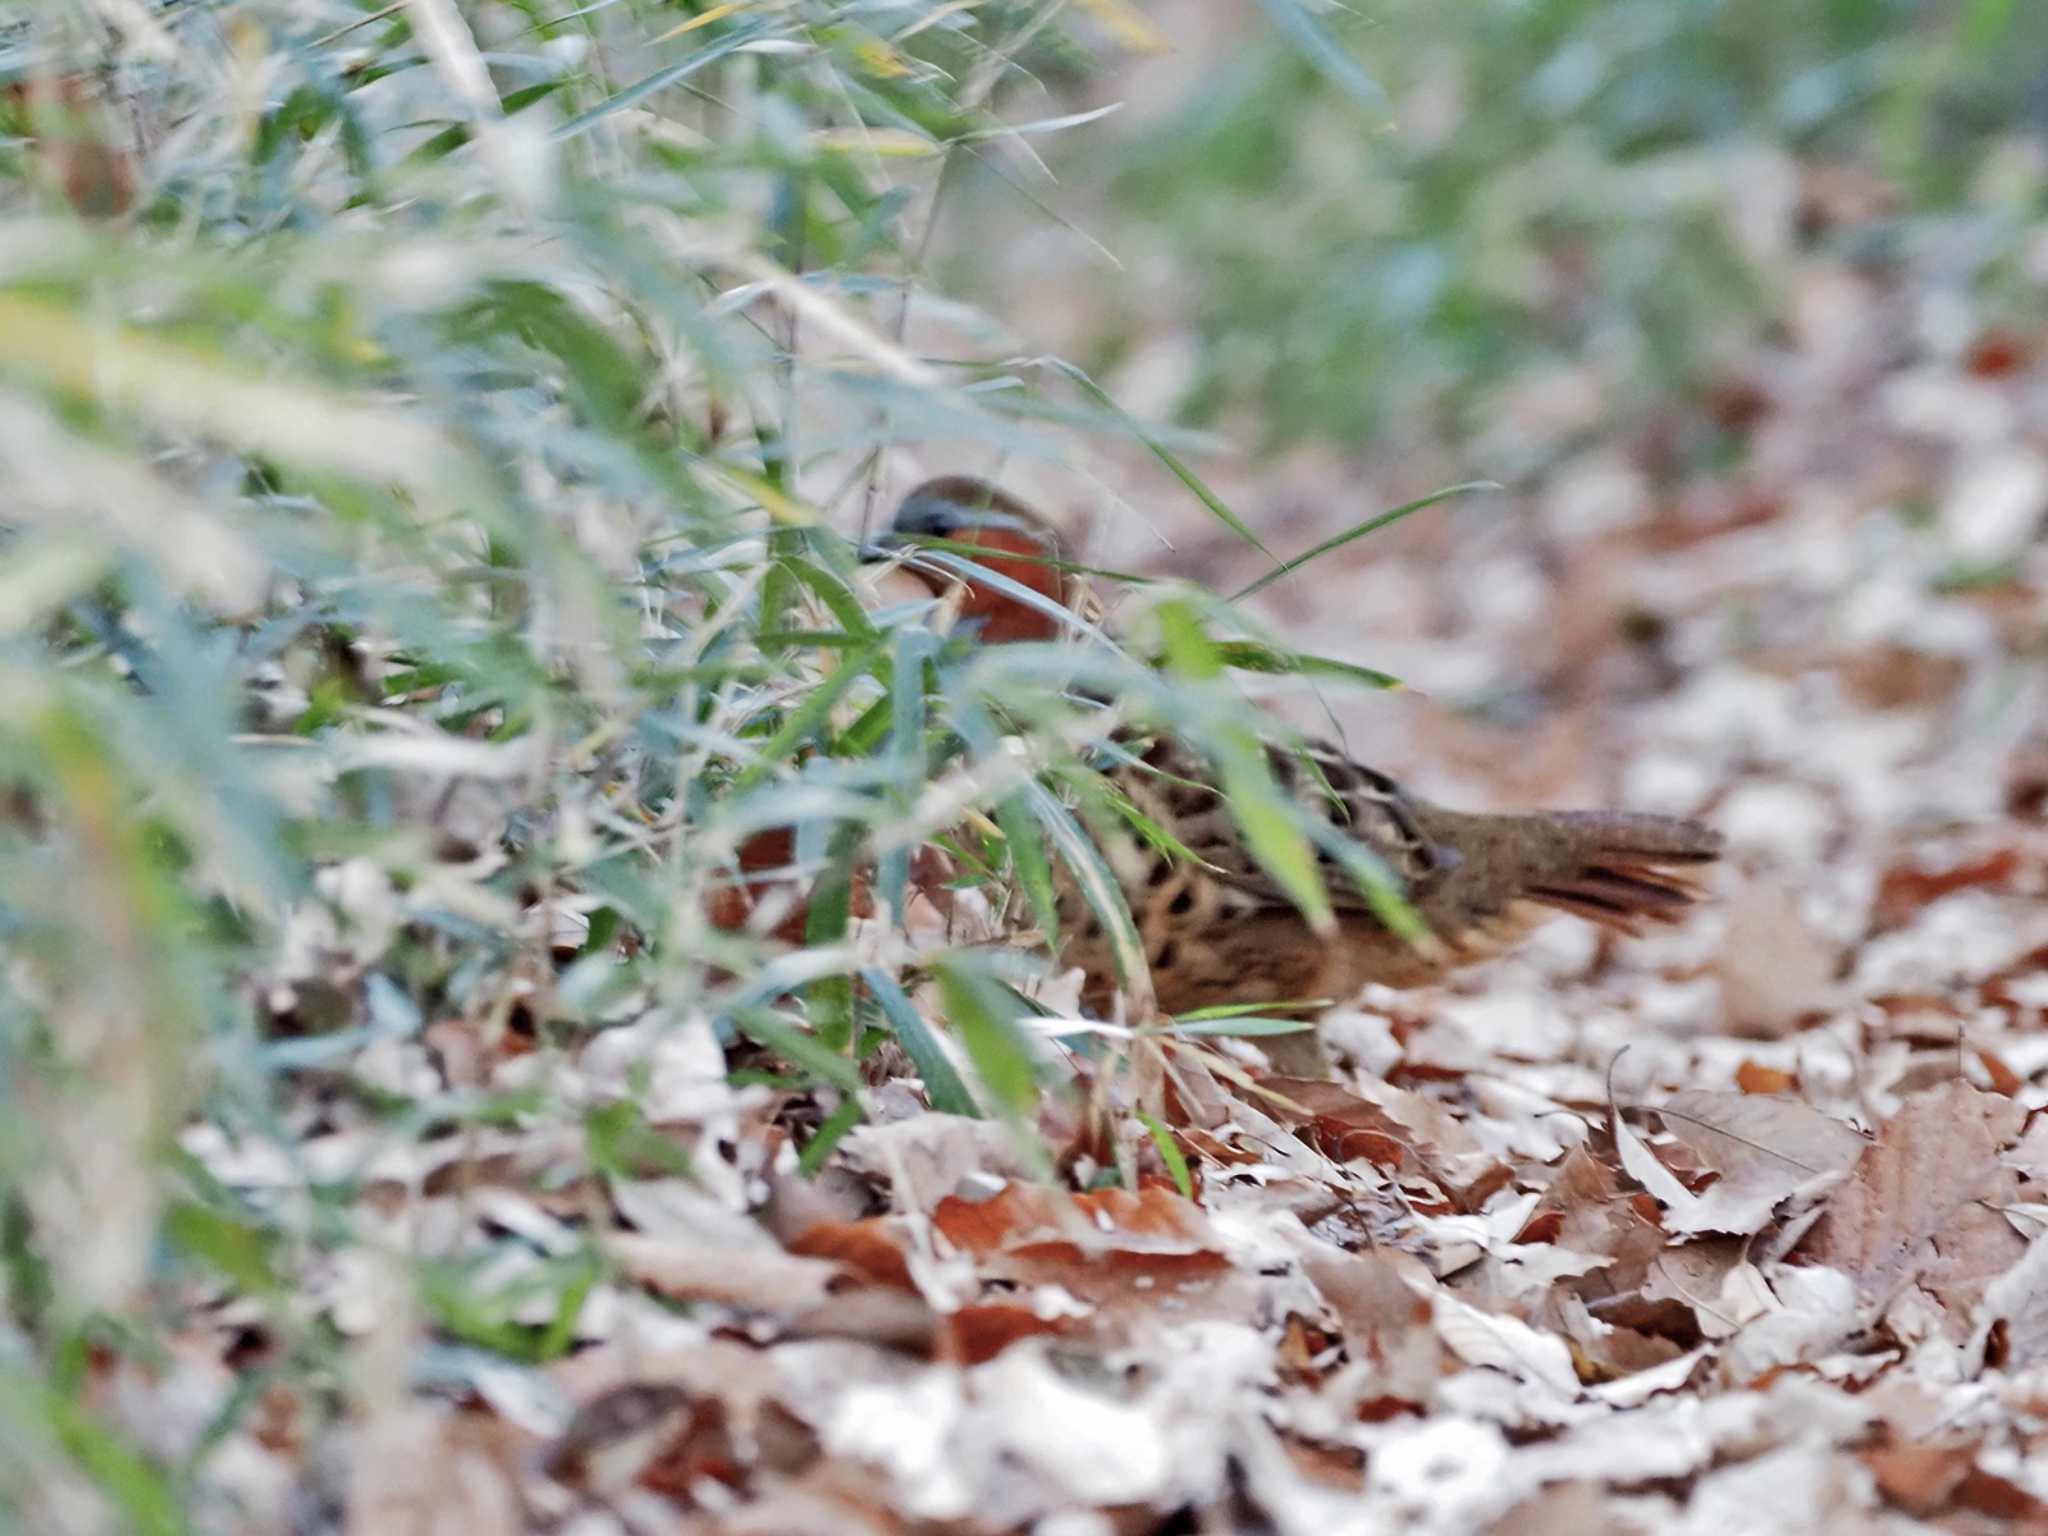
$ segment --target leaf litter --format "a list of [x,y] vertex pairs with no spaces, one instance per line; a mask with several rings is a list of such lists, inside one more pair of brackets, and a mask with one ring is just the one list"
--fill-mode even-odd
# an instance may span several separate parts
[[[1791,411],[1759,385],[1749,483],[1730,498],[1714,474],[1652,493],[1649,466],[1580,453],[1528,398],[1499,402],[1537,476],[1521,489],[1537,531],[1421,518],[1333,555],[1318,580],[1275,581],[1260,611],[1305,650],[1364,657],[1421,682],[1423,696],[1338,705],[1378,765],[1469,801],[1608,798],[1717,820],[1735,847],[1712,906],[1678,932],[1620,945],[1560,923],[1517,954],[1427,993],[1370,992],[1326,1021],[1341,1067],[1331,1084],[1264,1076],[1254,1042],[1175,1056],[1161,1103],[1193,1196],[1126,1116],[1136,1187],[1112,1187],[1119,1149],[1090,1144],[1070,1103],[1047,1101],[1036,1126],[1058,1161],[1050,1182],[999,1124],[934,1111],[904,1054],[884,1052],[858,1088],[867,1118],[810,1171],[801,1145],[856,1089],[794,1089],[767,1072],[737,1078],[710,1021],[642,995],[581,1041],[431,1023],[425,1047],[379,1039],[332,1047],[278,1125],[189,1128],[183,1151],[255,1210],[283,1208],[314,1179],[351,1185],[359,1240],[298,1270],[289,1329],[222,1284],[188,1297],[189,1331],[159,1363],[108,1362],[93,1387],[109,1415],[167,1457],[217,1438],[202,1479],[243,1528],[315,1528],[344,1504],[356,1529],[418,1529],[460,1510],[464,1529],[605,1532],[1696,1531],[2048,1529],[2048,826],[2042,818],[2048,556],[2040,541],[2039,349],[1989,372],[1976,354],[1839,358],[1938,275],[1903,259],[1886,292],[1816,248],[1785,285],[1856,313],[1790,336],[1789,375],[1857,379]],[[340,869],[308,905],[271,983],[280,1016],[363,972],[402,900]],[[263,1367],[325,1331],[361,1342],[346,1428],[309,1435],[317,1405],[262,1387]],[[547,1083],[548,1096],[460,1134],[393,1130],[351,1100],[379,1082],[454,1104]],[[1429,700],[1548,670],[1561,727],[1497,727]],[[668,1168],[622,1132],[599,1160],[589,1119],[630,1085]],[[399,1256],[461,1272],[463,1285],[418,1299],[394,1277]],[[1942,425],[1988,392],[2006,402],[2007,441]],[[1202,581],[1230,591],[1258,574],[1211,545]],[[2004,561],[1997,585],[1955,584],[1961,557]],[[916,997],[963,1079],[975,1075],[924,992]],[[730,920],[787,923],[750,887]],[[1931,527],[1903,515],[1898,475],[1933,506]],[[1368,475],[1346,498],[1414,499]],[[1474,586],[1551,595],[1487,608]],[[1564,510],[1593,494],[1610,510],[1598,527]],[[1579,605],[1613,622],[1557,624]]]

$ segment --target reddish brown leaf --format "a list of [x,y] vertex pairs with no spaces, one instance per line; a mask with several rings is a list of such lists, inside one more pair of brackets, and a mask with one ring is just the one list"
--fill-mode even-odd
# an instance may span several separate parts
[[909,1291],[916,1289],[902,1248],[891,1225],[881,1217],[852,1222],[821,1221],[812,1225],[786,1246],[795,1254],[832,1261],[877,1283]]
[[1905,1284],[1917,1282],[1938,1293],[1973,1294],[2015,1262],[2025,1247],[1997,1208],[2010,1202],[2016,1178],[2001,1162],[1999,1152],[2017,1136],[2025,1114],[2011,1101],[1955,1080],[1911,1097],[1858,1161],[1850,1177],[1830,1198],[1824,1213],[1799,1247],[1807,1257],[1850,1274],[1867,1297],[1885,1301]]
[[2017,748],[2007,765],[2005,779],[2005,801],[2008,812],[2015,817],[2031,821],[2039,821],[2048,818],[2048,743],[2036,742]]
[[1746,1058],[1736,1069],[1735,1078],[1740,1091],[1748,1094],[1769,1095],[1796,1093],[1798,1084],[1795,1074],[1776,1068],[1766,1066]]
[[1913,1514],[1926,1518],[1948,1507],[1974,1463],[1974,1448],[1967,1444],[1894,1441],[1859,1453],[1886,1499]]
[[1026,1338],[1064,1333],[1071,1327],[1071,1320],[1042,1318],[1027,1307],[1002,1302],[966,1306],[946,1317],[940,1349],[941,1356],[963,1365],[974,1365],[990,1360],[1015,1343]]
[[[755,910],[770,895],[798,897],[772,930],[774,937],[785,943],[800,944],[805,939],[809,910],[803,883],[779,874],[796,862],[796,842],[793,828],[773,826],[751,835],[739,847],[736,861],[743,878],[739,885],[722,887],[712,892],[707,905],[707,917],[714,927],[729,931],[744,926]],[[855,872],[849,910],[854,917],[869,918],[876,910],[866,872]]]
[[1976,1442],[1893,1440],[1858,1452],[1886,1499],[1923,1520],[1964,1509],[2018,1527],[2039,1530],[2048,1518],[2048,1505],[2017,1485],[1978,1466]]
[[1989,1076],[1994,1091],[2007,1097],[2016,1097],[2024,1086],[2024,1080],[1995,1053],[1987,1048],[1978,1048],[1975,1053]]
[[58,188],[74,210],[85,217],[110,218],[129,211],[134,202],[137,180],[135,155],[110,132],[116,120],[111,107],[95,98],[90,77],[38,75],[5,88],[9,103],[19,107],[36,145],[38,168]]
[[1134,1271],[1199,1271],[1225,1268],[1224,1256],[1210,1243],[1201,1209],[1167,1189],[1151,1185],[1136,1195],[1117,1189],[1078,1194],[1012,1182],[990,1200],[974,1203],[950,1195],[933,1209],[933,1227],[960,1249],[984,1259],[999,1255],[1056,1265],[1086,1262]]
[[2026,340],[2010,330],[1994,328],[1986,331],[1973,342],[1964,357],[1964,365],[1968,372],[1980,378],[1999,379],[2007,377],[2024,367],[2031,360],[2032,350]]
[[1921,908],[1943,897],[1962,890],[1987,887],[2001,889],[2012,887],[2023,866],[2019,850],[2009,845],[1937,870],[1926,870],[1913,865],[1897,865],[1887,870],[1881,880],[1875,903],[1875,916],[1880,927],[1896,927],[1910,920]]

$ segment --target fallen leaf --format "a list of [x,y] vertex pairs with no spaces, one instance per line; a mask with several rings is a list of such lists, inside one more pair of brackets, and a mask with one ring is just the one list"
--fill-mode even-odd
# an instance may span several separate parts
[[792,1254],[770,1247],[742,1249],[708,1247],[693,1241],[650,1237],[633,1233],[616,1233],[607,1241],[608,1252],[627,1278],[675,1299],[714,1301],[737,1307],[783,1313],[804,1311],[823,1305],[846,1274],[839,1264]]
[[1867,1141],[1854,1129],[1793,1098],[1696,1090],[1674,1094],[1659,1110],[1669,1133],[1718,1176],[1685,1207],[1667,1212],[1665,1225],[1672,1231],[1749,1234],[1760,1230],[1781,1203],[1803,1190],[1816,1191],[1855,1163]]
[[1903,1285],[1918,1282],[1938,1292],[1972,1293],[2014,1264],[2024,1247],[1998,1210],[2010,1197],[2017,1181],[1998,1154],[2018,1136],[2025,1115],[2012,1101],[1955,1081],[1914,1095],[1881,1130],[1797,1250],[1811,1260],[1848,1272],[1866,1298],[1883,1300]]
[[876,1283],[908,1291],[917,1289],[894,1224],[886,1218],[869,1218],[853,1222],[821,1221],[813,1224],[787,1245],[790,1253],[833,1262]]
[[1735,1079],[1739,1088],[1745,1093],[1771,1095],[1792,1093],[1797,1087],[1797,1078],[1793,1073],[1761,1064],[1746,1057],[1736,1070]]
[[1122,1284],[1219,1274],[1230,1266],[1201,1209],[1160,1184],[1149,1185],[1136,1195],[1116,1189],[1079,1194],[1013,1182],[984,1202],[948,1197],[932,1211],[932,1228],[956,1248],[982,1261],[985,1273],[1006,1273],[1019,1278],[1064,1277],[1086,1283],[1112,1278]]
[[2037,1237],[2012,1267],[1987,1285],[1977,1312],[1976,1352],[1988,1367],[2015,1372],[2025,1370],[2048,1358],[2048,1237]]
[[1910,921],[1921,908],[1959,891],[1980,888],[2010,889],[2024,867],[2019,848],[2007,845],[1934,871],[1912,864],[1898,864],[1884,871],[1874,903],[1874,922],[1882,929],[1897,928]]

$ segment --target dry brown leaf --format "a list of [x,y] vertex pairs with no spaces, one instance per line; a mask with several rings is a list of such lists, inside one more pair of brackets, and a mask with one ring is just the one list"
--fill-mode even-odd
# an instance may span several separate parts
[[941,1201],[932,1214],[933,1227],[956,1247],[982,1260],[1002,1258],[1055,1266],[1089,1264],[1133,1274],[1188,1274],[1218,1271],[1228,1263],[1210,1234],[1202,1209],[1160,1184],[1149,1184],[1136,1195],[1115,1189],[1078,1194],[1012,1182],[990,1199],[976,1204],[953,1196]]
[[1971,1296],[2018,1259],[2024,1246],[1998,1209],[2010,1200],[2016,1181],[1998,1154],[2017,1137],[2025,1115],[2011,1101],[1956,1080],[1910,1097],[1859,1159],[1848,1181],[1837,1189],[1798,1252],[1852,1275],[1865,1299],[1883,1302],[1901,1287],[1917,1281],[1940,1295]]
[[664,1382],[630,1382],[611,1389],[579,1407],[571,1423],[543,1455],[542,1468],[550,1478],[586,1493],[612,1498],[637,1482],[662,1492],[686,1508],[695,1505],[694,1488],[705,1477],[736,1487],[742,1480],[742,1468],[727,1431],[723,1406],[713,1398],[695,1398],[676,1384]]
[[686,1241],[619,1232],[608,1239],[608,1252],[627,1277],[671,1298],[714,1301],[737,1307],[783,1313],[799,1313],[825,1304],[846,1274],[839,1264],[771,1248],[712,1248]]
[[2013,1267],[1987,1285],[1979,1311],[1978,1324],[1986,1366],[2014,1372],[2031,1368],[2048,1358],[2048,1236],[2034,1240]]
[[1781,1203],[1803,1189],[1812,1190],[1851,1167],[1867,1144],[1857,1131],[1796,1099],[1694,1089],[1674,1095],[1658,1110],[1669,1132],[1719,1177],[1696,1194],[1691,1207],[1667,1212],[1665,1225],[1673,1231],[1747,1234],[1760,1230]]
[[1796,1074],[1764,1065],[1746,1057],[1736,1069],[1735,1079],[1739,1088],[1745,1093],[1769,1095],[1786,1094],[1796,1091],[1798,1084]]
[[945,1316],[939,1349],[942,1357],[966,1365],[982,1364],[1023,1339],[1069,1332],[1073,1319],[1043,1317],[1029,1307],[999,1302],[965,1306]]
[[1753,880],[1730,910],[1722,948],[1713,966],[1721,981],[1724,1024],[1729,1033],[1760,1039],[1777,1039],[1793,1032],[1833,1005],[1841,991],[1838,981],[1841,959],[1838,945],[1813,927],[1800,909],[1795,893],[1780,881]]
[[1303,1269],[1333,1314],[1352,1360],[1370,1364],[1370,1371],[1359,1387],[1361,1413],[1384,1419],[1398,1404],[1418,1412],[1431,1400],[1440,1371],[1440,1349],[1432,1322],[1433,1309],[1427,1296],[1418,1293],[1413,1261],[1367,1252],[1348,1255],[1321,1244],[1302,1251]]
[[1968,1511],[1996,1519],[2003,1529],[2048,1530],[2048,1505],[2007,1479],[1985,1471],[1978,1464],[1978,1444],[1972,1440],[1937,1441],[1892,1439],[1857,1452],[1886,1499],[1919,1518],[1929,1519],[1954,1511]]
[[[1569,1282],[1568,1289],[1610,1321],[1622,1321],[1607,1310],[1620,1299],[1634,1296],[1666,1250],[1667,1240],[1654,1199],[1624,1189],[1616,1172],[1584,1147],[1575,1149],[1562,1160],[1516,1240],[1521,1243],[1551,1242],[1571,1251],[1608,1258],[1614,1262]],[[1690,1326],[1691,1312],[1676,1308],[1673,1314],[1679,1323]],[[1641,1313],[1632,1311],[1625,1320],[1632,1326],[1646,1326]],[[1650,1313],[1664,1310],[1652,1304]]]
[[1894,928],[1908,922],[1920,909],[1945,896],[1973,888],[2010,888],[2025,867],[2018,847],[2006,846],[1931,871],[1914,864],[1900,864],[1884,871],[1876,898],[1874,918],[1880,928]]
[[868,1218],[852,1222],[819,1221],[813,1224],[787,1245],[792,1254],[833,1262],[876,1283],[908,1291],[916,1290],[896,1224],[888,1218]]
[[[1382,1083],[1372,1085],[1373,1098],[1367,1098],[1333,1082],[1302,1078],[1268,1077],[1263,1084],[1310,1113],[1303,1130],[1310,1143],[1337,1162],[1364,1160],[1398,1177],[1421,1214],[1441,1214],[1478,1209],[1512,1178],[1512,1170],[1486,1152],[1467,1129],[1441,1105],[1426,1096]],[[1429,1198],[1430,1185],[1444,1192],[1441,1198]],[[1290,1110],[1282,1118],[1298,1119]]]

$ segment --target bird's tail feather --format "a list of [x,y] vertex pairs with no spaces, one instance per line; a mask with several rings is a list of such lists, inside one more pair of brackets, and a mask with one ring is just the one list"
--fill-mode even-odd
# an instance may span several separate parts
[[1722,851],[1721,835],[1698,822],[1654,815],[1608,812],[1551,812],[1539,818],[1560,834],[1551,845],[1554,853],[1529,871],[1522,893],[1529,899],[1627,933],[1639,933],[1645,924],[1676,922],[1704,892],[1704,870]]

